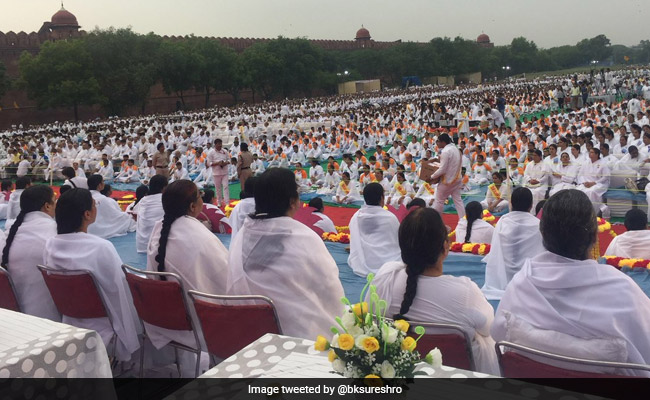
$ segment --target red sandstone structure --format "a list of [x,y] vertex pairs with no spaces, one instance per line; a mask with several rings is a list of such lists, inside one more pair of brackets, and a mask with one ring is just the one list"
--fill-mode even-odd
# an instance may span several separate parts
[[493,48],[494,44],[490,41],[490,39],[488,35],[484,33],[481,33],[477,38],[476,43],[480,46],[486,48]]

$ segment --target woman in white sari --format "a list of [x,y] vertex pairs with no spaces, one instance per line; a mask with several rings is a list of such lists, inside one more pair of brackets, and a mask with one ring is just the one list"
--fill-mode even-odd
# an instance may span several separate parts
[[154,175],[149,182],[149,192],[137,205],[135,211],[137,213],[136,228],[136,250],[140,253],[146,253],[148,244],[155,224],[164,217],[164,211],[162,205],[162,192],[167,186],[168,182],[166,177],[162,175]]
[[[228,251],[218,238],[196,218],[203,210],[203,202],[197,186],[189,180],[178,180],[167,186],[162,196],[163,219],[155,223],[147,249],[147,270],[151,271],[176,273],[182,279],[186,290],[196,290],[213,294],[225,294],[228,264]],[[196,346],[194,334],[186,331],[172,331],[151,326],[145,323],[148,337],[157,349],[161,349],[172,340],[190,346]],[[194,356],[185,352],[181,361],[182,377],[193,376]]]
[[494,346],[495,342],[490,336],[490,330],[494,317],[492,308],[476,284],[466,277],[456,277],[449,275],[443,275],[443,262],[449,251],[449,244],[446,228],[438,212],[429,208],[419,208],[409,214],[403,221],[399,230],[399,242],[403,261],[388,262],[382,266],[374,280],[379,297],[388,302],[388,314],[397,319],[408,319],[419,322],[448,323],[461,326],[471,339],[471,344],[477,368],[481,372],[498,375],[499,371]]
[[56,222],[53,220],[56,200],[53,191],[49,186],[37,185],[26,188],[20,198],[20,211],[14,223],[8,233],[7,239],[2,238],[2,266],[8,270],[16,288],[16,293],[21,310],[27,314],[60,322],[61,317],[54,303],[40,272],[36,266],[42,263],[45,243],[49,238],[56,236],[57,232]]
[[293,173],[286,169],[274,168],[268,170],[260,176],[255,188],[255,214],[245,222],[238,235],[231,241],[228,277],[228,294],[241,295],[263,295],[272,299],[277,309],[283,333],[290,336],[312,339],[329,331],[335,317],[340,315],[343,309],[340,298],[344,295],[337,266],[320,237],[308,227],[292,218],[300,204],[297,188]]

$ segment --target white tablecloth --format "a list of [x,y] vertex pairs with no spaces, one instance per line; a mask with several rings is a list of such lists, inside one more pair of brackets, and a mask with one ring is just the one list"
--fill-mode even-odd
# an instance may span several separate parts
[[[341,378],[340,375],[332,373],[331,363],[327,360],[327,353],[314,350],[314,341],[272,334],[267,334],[205,373],[199,378],[247,378],[251,377],[268,378]],[[417,367],[415,371],[424,371],[429,377],[442,378],[487,378],[491,375],[444,366],[435,369],[429,365],[422,363]]]
[[76,377],[99,378],[112,378],[110,364],[105,347],[101,338],[95,331],[73,327],[68,325],[7,310],[0,308],[0,378],[16,378],[20,377],[41,378],[72,378]]

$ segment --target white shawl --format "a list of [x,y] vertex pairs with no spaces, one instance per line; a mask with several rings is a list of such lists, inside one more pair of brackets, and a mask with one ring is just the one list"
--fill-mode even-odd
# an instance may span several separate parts
[[355,213],[350,222],[350,254],[348,258],[348,264],[357,275],[365,276],[372,272],[376,272],[385,263],[391,261],[401,261],[401,253],[398,240],[399,221],[395,215],[379,206],[369,206],[365,205]]
[[499,300],[511,279],[521,268],[527,258],[533,257],[540,253],[545,251],[539,229],[539,219],[526,212],[520,212],[514,211],[504,216],[498,221],[493,235],[490,252],[483,260],[486,264],[485,284],[482,289],[488,300]]
[[314,231],[298,221],[288,217],[280,217],[266,220],[247,219],[241,231],[233,240],[230,247],[230,269],[228,279],[228,293],[237,295],[252,294],[268,296],[275,303],[284,334],[313,340],[318,335],[328,334],[336,316],[340,316],[343,309],[340,299],[344,296],[343,288],[339,279],[339,271],[335,262],[323,242]]

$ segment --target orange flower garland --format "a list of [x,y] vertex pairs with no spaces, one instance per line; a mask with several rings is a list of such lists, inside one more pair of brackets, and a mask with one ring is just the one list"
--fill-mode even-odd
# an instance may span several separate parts
[[350,237],[349,233],[332,233],[326,232],[322,234],[322,236],[323,240],[328,241],[339,243],[347,244],[350,243]]
[[467,243],[453,242],[450,247],[450,251],[454,252],[463,253],[469,253],[477,255],[484,255],[490,252],[491,247],[490,244],[471,243]]
[[338,233],[348,233],[349,235],[350,229],[349,231],[349,226],[337,226],[335,227]]
[[224,210],[225,216],[228,217],[230,216],[232,211],[236,205],[241,201],[239,200],[233,200],[227,205],[226,206]]
[[613,230],[610,222],[607,221],[599,217],[597,218],[598,224],[598,232],[600,233],[609,232],[612,237],[616,237],[617,235]]
[[604,256],[607,265],[611,265],[617,268],[627,267],[632,268],[650,268],[650,260],[641,259],[627,258],[612,256]]

